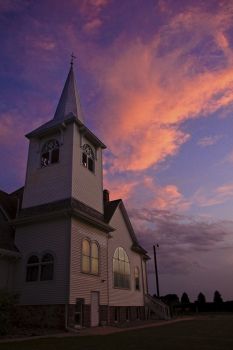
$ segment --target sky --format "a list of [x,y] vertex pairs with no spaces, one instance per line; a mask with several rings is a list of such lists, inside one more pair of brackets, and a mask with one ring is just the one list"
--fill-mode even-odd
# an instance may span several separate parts
[[[24,135],[53,117],[69,68],[71,52],[75,54],[75,69],[86,125],[109,147],[104,153],[104,186],[109,189],[111,199],[123,199],[140,242],[152,256],[152,244],[159,244],[157,255],[161,295],[175,292],[179,296],[186,291],[193,302],[201,291],[211,302],[215,290],[219,290],[224,300],[233,300],[233,56],[233,0],[68,0],[0,0],[0,160],[0,188],[9,193],[24,185],[28,143]],[[148,265],[150,293],[155,293],[155,278],[152,258]]]

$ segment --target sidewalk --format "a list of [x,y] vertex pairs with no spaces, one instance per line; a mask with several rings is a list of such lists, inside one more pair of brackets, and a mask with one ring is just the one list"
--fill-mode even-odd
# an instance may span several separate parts
[[79,330],[46,335],[29,337],[13,338],[4,339],[0,339],[0,343],[16,342],[30,340],[49,338],[61,338],[65,337],[88,336],[95,336],[99,335],[102,336],[117,333],[135,330],[137,329],[141,329],[157,327],[184,321],[194,320],[196,317],[182,317],[184,318],[179,318],[172,320],[159,320],[153,321],[149,323],[140,324],[132,326],[119,328],[120,327],[107,326],[88,328],[83,328]]

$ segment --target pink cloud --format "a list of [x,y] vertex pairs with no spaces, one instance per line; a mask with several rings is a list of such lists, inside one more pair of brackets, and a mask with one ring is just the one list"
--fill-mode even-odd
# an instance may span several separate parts
[[[233,55],[230,49],[222,54],[226,55],[227,63],[225,67],[219,67],[215,70],[207,69],[200,71],[200,64],[187,52],[203,41],[203,35],[212,35],[211,45],[213,50],[220,47],[224,49],[228,47],[226,35],[222,33],[230,27],[231,14],[225,11],[218,13],[203,13],[197,9],[180,14],[174,18],[157,34],[153,36],[151,40],[145,43],[138,39],[129,43],[123,38],[116,41],[112,48],[95,56],[95,60],[92,64],[93,71],[101,88],[105,94],[102,113],[106,125],[107,143],[114,154],[113,169],[120,171],[130,170],[137,171],[144,170],[177,153],[179,149],[188,139],[189,135],[179,128],[185,120],[207,116],[219,109],[227,106],[233,102]],[[190,40],[181,41],[172,49],[166,51],[166,41],[176,40],[186,30]],[[208,59],[209,53],[203,49],[203,60]],[[161,55],[161,49],[165,50]]]

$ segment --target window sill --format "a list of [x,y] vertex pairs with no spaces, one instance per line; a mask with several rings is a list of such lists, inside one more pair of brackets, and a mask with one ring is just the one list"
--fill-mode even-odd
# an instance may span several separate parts
[[81,271],[82,274],[93,276],[98,277],[100,277],[100,274],[99,273],[97,274],[89,272]]

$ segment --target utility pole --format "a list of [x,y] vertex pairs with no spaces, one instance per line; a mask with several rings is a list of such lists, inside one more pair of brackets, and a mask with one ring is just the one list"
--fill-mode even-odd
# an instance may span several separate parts
[[157,243],[156,246],[154,245],[153,244],[154,256],[154,263],[155,267],[156,283],[157,295],[158,299],[160,297],[159,286],[158,272],[157,263],[156,251],[156,247],[157,245],[157,249],[159,246]]

